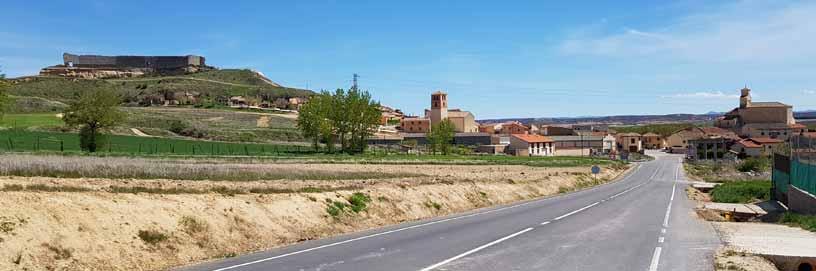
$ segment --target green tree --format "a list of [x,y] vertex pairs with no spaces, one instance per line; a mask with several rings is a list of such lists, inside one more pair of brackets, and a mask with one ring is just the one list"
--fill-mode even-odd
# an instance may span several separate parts
[[445,155],[450,154],[450,147],[455,135],[455,126],[450,120],[446,119],[442,121],[433,125],[432,126],[430,131],[426,135],[430,145],[432,154],[438,151]]
[[70,103],[68,108],[65,110],[63,119],[66,125],[73,127],[80,126],[80,144],[83,150],[90,152],[95,152],[104,144],[104,136],[100,133],[124,119],[125,114],[117,108],[123,99],[111,89],[100,88],[82,92],[76,100]]
[[11,98],[9,96],[7,92],[7,90],[10,86],[10,85],[5,78],[5,74],[0,73],[0,119],[2,119],[7,109],[11,102]]
[[335,145],[339,143],[343,152],[352,153],[359,153],[364,151],[367,144],[367,139],[372,135],[379,123],[380,111],[380,104],[372,100],[369,92],[355,89],[348,90],[338,89],[334,92],[323,91],[319,94],[310,98],[309,102],[302,106],[300,110],[297,125],[305,137],[311,140],[315,149],[319,150],[320,141],[325,142],[327,151],[333,152]]

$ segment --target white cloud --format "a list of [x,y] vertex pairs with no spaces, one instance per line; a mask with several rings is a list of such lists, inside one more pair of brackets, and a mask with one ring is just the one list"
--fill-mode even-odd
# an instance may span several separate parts
[[712,91],[708,92],[704,92],[682,93],[666,96],[662,96],[665,98],[678,98],[701,99],[737,99],[741,96],[735,95],[727,94],[721,91]]
[[689,15],[665,25],[650,29],[638,29],[626,28],[611,34],[588,33],[582,28],[560,44],[561,52],[570,55],[591,55],[627,58],[632,57],[650,57],[679,59],[698,62],[779,62],[808,59],[816,56],[816,27],[816,2],[796,2],[780,5],[776,2],[750,1],[742,1],[719,8],[712,12]]

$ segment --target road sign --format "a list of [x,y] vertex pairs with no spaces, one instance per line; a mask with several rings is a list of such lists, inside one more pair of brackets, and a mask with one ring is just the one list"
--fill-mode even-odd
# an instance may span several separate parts
[[592,166],[591,170],[592,174],[596,174],[596,175],[600,173],[601,169],[599,166],[595,165],[593,166]]

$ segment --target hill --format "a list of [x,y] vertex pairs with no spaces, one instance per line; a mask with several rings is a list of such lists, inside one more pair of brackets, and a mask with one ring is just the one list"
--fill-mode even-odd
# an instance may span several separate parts
[[83,90],[98,88],[110,88],[122,94],[127,104],[134,105],[147,105],[167,102],[174,104],[204,105],[223,104],[232,96],[241,96],[258,97],[264,100],[273,101],[278,98],[303,97],[311,96],[315,93],[309,90],[284,87],[275,83],[256,72],[249,70],[224,69],[179,76],[168,76],[120,79],[72,79],[60,77],[45,77],[41,76],[20,78],[12,80],[13,84],[9,91],[11,95],[22,97],[37,97],[60,102],[66,102],[72,100]]

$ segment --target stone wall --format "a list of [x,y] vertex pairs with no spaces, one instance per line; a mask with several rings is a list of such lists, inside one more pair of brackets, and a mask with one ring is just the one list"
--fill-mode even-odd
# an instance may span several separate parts
[[816,215],[816,198],[815,196],[792,185],[788,187],[787,197],[788,205],[791,211],[798,213],[813,215]]
[[159,70],[172,69],[179,69],[191,66],[206,66],[204,57],[191,55],[187,56],[110,56],[88,55],[76,55],[64,53],[63,58],[65,66],[92,68],[147,69]]

